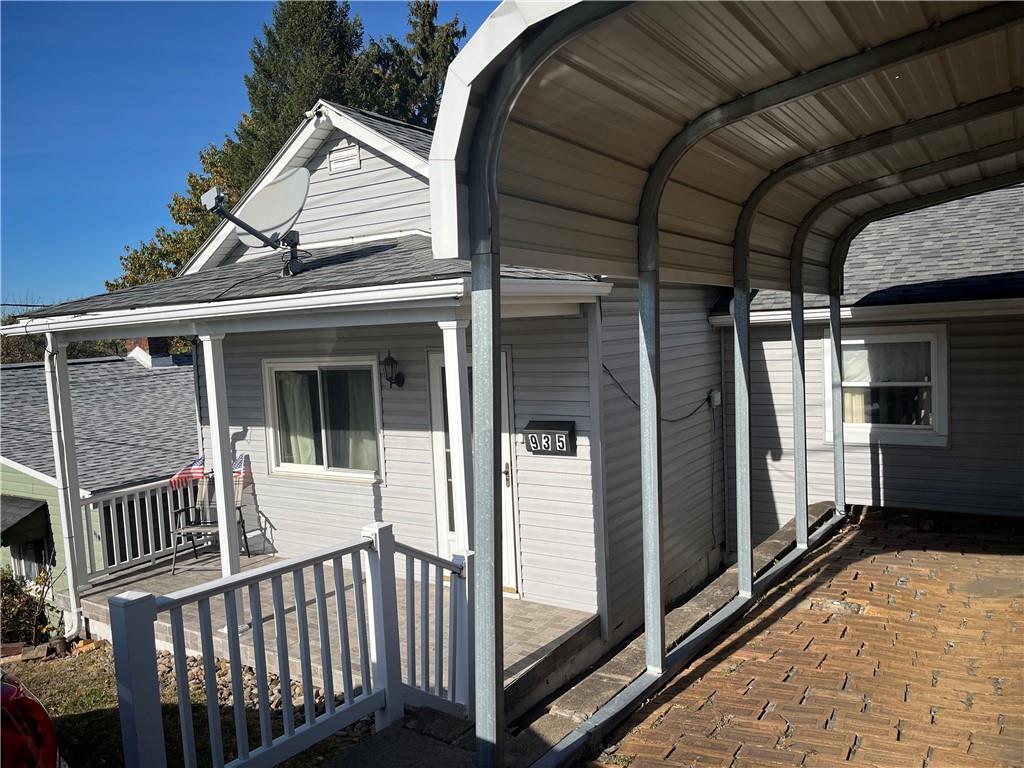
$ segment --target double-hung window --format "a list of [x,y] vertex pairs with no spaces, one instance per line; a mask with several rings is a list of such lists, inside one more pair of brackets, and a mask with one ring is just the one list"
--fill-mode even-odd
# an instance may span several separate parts
[[269,415],[268,444],[270,464],[276,470],[285,472],[314,473],[372,480],[381,477],[380,436],[380,393],[378,367],[375,359],[338,358],[334,359],[264,362],[265,397]]
[[[864,442],[929,445],[945,445],[948,437],[947,416],[947,367],[946,332],[943,326],[909,326],[888,328],[870,328],[844,327],[842,342],[842,386],[845,441],[853,443]],[[826,438],[832,441],[831,374],[830,349],[827,339],[824,344]]]

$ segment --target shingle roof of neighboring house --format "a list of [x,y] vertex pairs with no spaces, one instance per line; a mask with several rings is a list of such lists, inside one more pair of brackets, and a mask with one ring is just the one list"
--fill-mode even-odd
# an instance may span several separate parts
[[[207,269],[200,272],[46,307],[23,317],[48,317],[91,312],[288,295],[351,288],[397,284],[469,276],[470,266],[467,260],[433,258],[429,236],[411,235],[402,237],[322,249],[313,249],[301,257],[308,269],[300,275],[281,277],[282,260],[278,254],[269,254],[252,259]],[[529,279],[591,280],[590,276],[524,267],[502,267],[502,276]]]
[[[132,359],[112,358],[68,361],[80,487],[90,492],[143,483],[169,476],[197,457],[197,438],[192,365],[147,368]],[[55,474],[43,363],[0,366],[0,455],[52,478]]]
[[326,102],[337,110],[358,120],[377,132],[383,135],[423,158],[428,160],[433,134],[431,130],[415,126],[369,111],[349,107],[332,102]]
[[[877,222],[869,226],[853,242],[846,262],[843,306],[882,305],[1024,297],[1024,185],[991,192]],[[759,291],[750,306],[755,311],[789,309],[789,294],[782,291]],[[828,306],[828,296],[807,294],[805,301],[807,308]]]

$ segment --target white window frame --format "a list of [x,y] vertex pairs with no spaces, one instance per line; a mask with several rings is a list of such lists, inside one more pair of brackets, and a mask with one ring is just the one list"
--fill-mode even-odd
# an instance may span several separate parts
[[[869,343],[930,342],[931,352],[933,425],[903,425],[844,423],[843,434],[845,443],[856,445],[879,444],[929,446],[944,447],[949,445],[949,397],[948,336],[946,325],[911,325],[905,326],[871,327],[844,326],[842,330],[842,343],[844,347]],[[823,351],[825,433],[824,442],[831,444],[833,440],[831,344],[826,333],[822,347]],[[843,382],[852,386],[861,382]]]
[[[270,474],[290,477],[301,476],[369,483],[385,483],[384,440],[379,362],[376,357],[366,356],[350,357],[322,357],[266,359],[262,360],[266,441],[267,449],[267,466]],[[367,369],[371,372],[374,397],[374,413],[377,437],[378,471],[332,468],[327,465],[327,445],[323,446],[324,464],[320,466],[279,462],[277,430],[278,419],[275,375],[276,371],[320,371],[326,369]],[[321,432],[324,428],[322,382],[320,386]]]

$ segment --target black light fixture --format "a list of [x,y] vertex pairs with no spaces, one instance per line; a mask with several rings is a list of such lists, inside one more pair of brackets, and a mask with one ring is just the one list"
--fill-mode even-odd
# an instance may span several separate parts
[[387,355],[381,363],[381,371],[384,378],[388,383],[390,388],[396,386],[400,388],[404,385],[405,380],[405,376],[399,369],[399,363],[391,354],[389,349]]

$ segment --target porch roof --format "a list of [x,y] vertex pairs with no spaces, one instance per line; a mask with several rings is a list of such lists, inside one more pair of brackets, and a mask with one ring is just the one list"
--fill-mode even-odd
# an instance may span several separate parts
[[[856,6],[814,3],[553,3],[540,5],[505,1],[464,48],[450,70],[431,156],[431,186],[447,226],[435,227],[437,255],[453,251],[457,239],[476,247],[497,232],[501,261],[636,276],[639,258],[660,267],[662,281],[788,290],[792,284],[821,294],[840,287],[845,243],[868,222],[895,212],[1017,182],[1024,178],[1024,60],[1024,9],[1019,4],[903,2]],[[496,199],[500,225],[489,231],[485,223],[487,201]]]
[[[302,252],[307,271],[287,278],[281,275],[282,261],[278,254],[270,254],[138,286],[53,305],[24,314],[24,318],[49,318],[155,307],[226,302],[235,300],[297,295],[334,290],[424,282],[470,276],[469,262],[454,259],[438,260],[432,258],[430,239],[427,235],[410,235]],[[502,270],[503,277],[523,279],[578,281],[594,281],[592,276],[544,269],[509,266]]]

